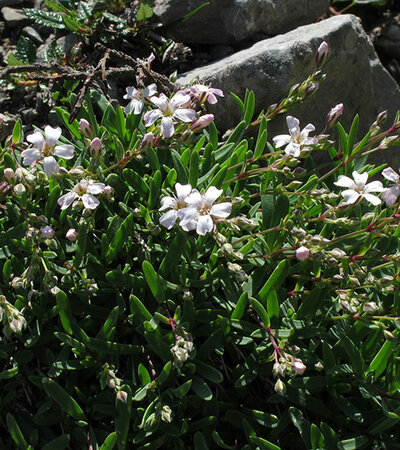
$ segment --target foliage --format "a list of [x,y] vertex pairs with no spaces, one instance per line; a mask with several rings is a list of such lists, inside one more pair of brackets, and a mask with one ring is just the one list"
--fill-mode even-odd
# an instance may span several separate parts
[[[196,88],[192,86],[190,102],[150,123],[163,99],[145,99],[143,112],[124,114],[124,109],[93,90],[88,93],[77,120],[70,120],[69,107],[56,107],[56,113],[70,136],[53,138],[56,130],[46,127],[44,137],[38,131],[24,138],[20,120],[1,149],[0,270],[2,275],[0,305],[4,337],[0,343],[3,424],[0,435],[0,448],[101,448],[224,449],[335,448],[397,448],[397,426],[400,412],[399,327],[399,245],[398,204],[371,206],[362,182],[356,185],[357,201],[343,204],[339,188],[354,171],[376,177],[383,169],[366,163],[366,155],[398,142],[399,121],[383,132],[383,114],[359,142],[357,138],[358,117],[348,132],[338,123],[339,140],[335,145],[325,134],[339,117],[340,107],[328,116],[327,127],[316,139],[292,128],[286,138],[268,138],[268,120],[316,92],[321,73],[316,71],[305,83],[297,85],[284,100],[254,119],[255,97],[250,91],[240,103],[242,120],[223,142],[213,122],[206,128],[192,125],[203,116],[205,96],[193,96]],[[158,211],[174,193],[178,182],[205,193],[222,189],[216,205],[231,204],[230,217],[215,216],[204,208],[194,218],[211,217],[212,230],[202,235],[184,229],[184,217],[197,211],[178,207],[176,225],[168,229],[159,224],[165,213]],[[67,205],[65,194],[84,180],[91,180],[97,187],[84,195],[74,189],[74,204]],[[330,169],[318,168],[310,155],[315,149],[326,150],[332,160]],[[59,169],[47,175],[48,158],[55,158],[57,139],[65,159],[58,159]],[[182,109],[194,108],[195,119],[181,122]],[[138,109],[141,96],[133,89],[126,95]],[[290,139],[296,155],[278,143]],[[167,138],[169,118],[175,121],[173,135]],[[256,138],[247,134],[254,126],[259,129]],[[75,105],[76,94],[70,94],[70,105]]]

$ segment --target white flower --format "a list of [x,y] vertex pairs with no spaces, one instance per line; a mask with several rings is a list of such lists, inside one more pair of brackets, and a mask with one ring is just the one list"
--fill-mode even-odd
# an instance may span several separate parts
[[337,182],[333,183],[340,187],[347,187],[348,189],[344,190],[341,194],[345,200],[349,204],[354,204],[359,198],[364,198],[375,206],[379,205],[382,201],[376,196],[371,194],[371,192],[380,192],[384,191],[384,187],[380,181],[374,181],[370,183],[366,184],[368,177],[368,173],[364,173],[360,174],[356,171],[353,171],[352,175],[353,175],[354,180],[346,176],[342,175],[339,176]]
[[193,343],[190,335],[188,334],[184,337],[177,335],[176,338],[175,344],[170,350],[177,364],[179,365],[185,361],[189,358],[189,354],[193,349]]
[[315,130],[315,127],[311,124],[306,125],[301,131],[300,128],[300,124],[299,120],[291,116],[287,116],[286,120],[289,132],[289,135],[279,135],[274,137],[273,140],[275,147],[279,148],[286,145],[285,149],[285,153],[290,156],[297,157],[299,156],[301,151],[301,147],[318,144],[318,139],[315,137],[308,137],[309,133]]
[[305,365],[302,361],[301,359],[296,358],[292,361],[291,365],[292,369],[295,374],[298,374],[303,375],[304,371],[306,370],[306,366]]
[[151,101],[159,108],[157,109],[146,112],[144,116],[144,123],[147,128],[160,118],[162,118],[161,123],[161,134],[166,138],[170,138],[174,133],[174,118],[186,122],[192,122],[195,117],[195,110],[183,108],[180,107],[190,101],[190,96],[186,95],[181,92],[177,92],[171,100],[164,94],[162,94],[158,97],[152,97]]
[[45,126],[44,135],[37,129],[31,134],[27,136],[27,141],[31,143],[33,147],[27,149],[22,152],[23,162],[26,165],[30,165],[38,161],[43,159],[43,167],[47,177],[59,172],[59,166],[53,155],[66,159],[70,159],[73,158],[74,152],[74,146],[65,144],[56,145],[62,133],[61,128],[53,128],[50,126]]
[[396,203],[397,199],[400,194],[400,177],[390,166],[382,171],[382,175],[387,179],[396,183],[396,184],[385,190],[384,191],[381,196],[383,200],[388,204],[386,205],[392,206]]
[[225,218],[230,215],[232,208],[232,204],[228,202],[219,203],[214,205],[215,200],[223,193],[222,189],[218,189],[214,186],[210,186],[204,194],[200,194],[195,188],[190,195],[185,199],[188,206],[180,211],[181,216],[180,226],[186,231],[194,230],[194,228],[199,235],[204,235],[207,233],[212,231],[214,224],[213,219]]
[[136,115],[140,114],[143,109],[145,104],[144,100],[154,95],[157,91],[157,87],[154,83],[144,88],[137,89],[134,87],[126,87],[126,95],[122,98],[132,100],[125,106],[124,111],[128,114],[133,112]]
[[58,199],[58,203],[62,210],[68,208],[75,200],[82,201],[85,208],[92,209],[94,210],[101,202],[94,196],[103,192],[105,188],[105,183],[94,182],[93,180],[83,180],[75,185],[73,189],[69,193],[65,194]]
[[159,220],[160,224],[167,228],[168,230],[173,227],[178,217],[181,218],[181,214],[180,211],[187,206],[186,199],[192,191],[192,188],[190,184],[184,185],[179,184],[181,183],[176,183],[175,188],[177,196],[175,197],[164,197],[160,200],[162,205],[159,211],[169,209]]

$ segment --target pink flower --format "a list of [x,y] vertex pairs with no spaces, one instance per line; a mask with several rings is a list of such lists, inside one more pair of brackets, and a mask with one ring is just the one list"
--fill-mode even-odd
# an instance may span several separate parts
[[200,131],[208,126],[214,119],[214,115],[212,114],[206,114],[200,117],[190,125],[191,131],[195,133],[196,132]]
[[161,118],[161,134],[166,138],[173,136],[175,130],[174,125],[174,120],[179,120],[185,122],[192,122],[195,117],[195,110],[183,108],[180,107],[190,101],[190,96],[186,95],[181,92],[177,92],[170,100],[165,94],[161,94],[159,97],[152,97],[151,101],[159,108],[157,109],[146,112],[144,116],[144,123],[146,127],[151,125]]
[[390,166],[382,171],[382,175],[387,179],[395,183],[397,183],[384,191],[381,196],[383,200],[387,203],[388,206],[392,206],[396,203],[398,198],[400,194],[400,177]]
[[297,249],[296,250],[295,254],[297,259],[301,261],[308,259],[310,252],[310,251],[307,247],[303,246],[302,246]]
[[157,87],[154,83],[144,88],[140,88],[136,89],[135,87],[126,87],[126,95],[122,98],[126,99],[130,99],[130,102],[126,105],[124,110],[126,114],[132,113],[136,115],[140,114],[144,107],[145,103],[144,104],[145,99],[153,96],[157,91]]
[[217,100],[216,96],[224,97],[223,91],[219,89],[213,88],[210,86],[199,84],[197,84],[190,87],[191,92],[195,97],[201,104],[207,102],[211,104],[216,104],[218,100]]

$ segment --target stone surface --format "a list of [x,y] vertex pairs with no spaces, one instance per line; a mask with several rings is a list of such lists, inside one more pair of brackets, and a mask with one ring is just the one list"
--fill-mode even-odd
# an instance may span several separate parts
[[[315,24],[301,27],[292,32],[259,42],[251,47],[207,66],[192,71],[180,76],[178,81],[179,85],[187,85],[195,77],[224,91],[225,97],[209,110],[219,119],[217,123],[222,130],[233,126],[239,121],[240,113],[235,101],[228,93],[233,92],[243,99],[246,88],[255,91],[257,112],[282,99],[293,85],[306,79],[314,70],[314,55],[321,42],[327,40],[331,53],[324,70],[327,76],[315,96],[288,113],[299,118],[304,126],[309,122],[315,124],[317,133],[323,130],[326,115],[330,108],[339,103],[344,103],[345,110],[341,121],[347,128],[357,112],[360,116],[360,132],[365,132],[374,121],[378,113],[387,109],[389,120],[393,120],[395,113],[400,107],[400,91],[398,86],[381,64],[367,36],[361,26],[359,19],[352,15],[340,15]],[[285,114],[270,122],[270,136],[286,133]]]
[[387,57],[400,59],[400,25],[396,23],[397,24],[391,24],[382,34],[377,40],[376,43],[378,50],[384,52]]
[[26,15],[24,14],[22,10],[12,8],[8,7],[5,7],[1,8],[1,13],[7,25],[7,26],[12,27],[22,26],[26,24],[30,21]]
[[23,2],[23,0],[0,0],[0,7],[7,7],[5,6],[13,7],[21,5]]
[[40,35],[34,28],[30,26],[27,26],[22,29],[22,34],[32,40],[32,42],[33,42],[39,45],[43,44],[44,42],[43,38]]
[[[330,0],[210,0],[210,5],[206,6],[184,23],[174,26],[169,32],[174,39],[186,43],[215,44],[230,44],[246,40],[255,41],[262,38],[291,30],[298,26],[315,22],[320,16],[326,12],[330,4]],[[192,11],[204,3],[204,0],[156,0],[154,10],[164,24],[170,24]]]

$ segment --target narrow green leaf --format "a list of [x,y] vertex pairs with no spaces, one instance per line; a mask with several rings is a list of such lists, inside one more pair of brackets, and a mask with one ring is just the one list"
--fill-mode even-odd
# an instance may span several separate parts
[[192,380],[188,380],[177,388],[171,389],[171,393],[177,397],[178,399],[182,399],[186,396],[190,389],[192,384]]
[[250,302],[260,318],[263,323],[265,328],[271,327],[270,326],[270,318],[267,312],[264,307],[259,301],[252,297],[249,298]]
[[132,294],[129,299],[130,300],[131,310],[137,314],[142,317],[143,320],[151,321],[152,320],[152,316],[151,314],[140,300],[136,296]]
[[254,113],[255,105],[255,95],[253,91],[250,91],[245,94],[247,94],[245,99],[244,110],[243,119],[247,125],[245,126],[249,126],[251,122]]
[[127,447],[127,441],[129,429],[131,421],[132,393],[131,388],[127,385],[122,385],[116,396],[116,400],[115,404],[116,410],[115,424],[115,428],[117,440],[117,446],[118,450],[125,450]]
[[43,378],[42,381],[44,388],[49,396],[60,406],[62,410],[77,420],[87,421],[86,416],[82,409],[76,401],[58,384],[53,380],[49,378]]
[[64,329],[67,334],[72,334],[72,329],[71,325],[72,313],[70,306],[69,301],[65,292],[60,289],[56,296],[56,300],[58,307],[58,311],[61,323]]
[[21,430],[18,425],[14,417],[11,413],[7,413],[6,418],[7,427],[12,438],[18,448],[25,450],[29,447],[23,435]]
[[115,235],[111,243],[108,251],[106,257],[107,262],[110,263],[114,260],[127,241],[132,232],[133,224],[133,214],[130,214],[122,223]]
[[63,435],[56,438],[42,447],[42,450],[63,450],[67,448],[69,444],[70,438],[70,436],[68,435],[63,434]]
[[211,390],[208,385],[202,378],[198,377],[195,376],[193,379],[192,386],[191,386],[194,393],[200,398],[205,401],[210,401],[213,397],[212,391]]
[[232,312],[231,316],[231,320],[236,319],[240,320],[242,317],[247,307],[248,303],[248,296],[247,292],[243,292],[240,297],[236,305],[234,310]]
[[368,372],[375,372],[375,377],[379,377],[383,372],[386,368],[389,358],[391,357],[396,346],[396,343],[391,341],[386,340],[381,348],[372,361],[367,371]]
[[281,260],[270,276],[266,282],[260,290],[257,295],[263,305],[267,305],[267,299],[269,294],[272,289],[278,290],[281,285],[284,281],[287,275],[288,271],[290,265],[288,260]]
[[263,438],[255,436],[250,436],[250,441],[253,445],[257,445],[260,450],[268,449],[269,450],[281,450],[281,447],[278,446]]
[[193,186],[197,186],[197,183],[199,175],[199,167],[200,159],[199,154],[197,151],[193,150],[192,154],[191,154],[189,170],[189,183]]

